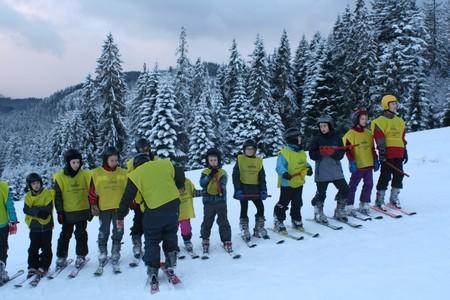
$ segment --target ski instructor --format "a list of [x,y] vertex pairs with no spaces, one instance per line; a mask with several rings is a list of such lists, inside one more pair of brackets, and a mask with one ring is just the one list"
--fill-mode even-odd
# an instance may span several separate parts
[[149,161],[143,164],[138,168],[129,173],[126,187],[120,203],[117,224],[119,229],[123,230],[124,224],[123,219],[127,214],[131,203],[139,191],[142,196],[145,208],[143,218],[143,224],[145,243],[145,251],[143,260],[147,267],[147,272],[152,286],[158,283],[158,271],[160,267],[160,241],[164,242],[162,246],[165,256],[165,267],[168,273],[173,275],[176,264],[178,240],[177,236],[180,200],[179,199],[179,190],[183,190],[185,177],[184,172],[173,165],[170,160],[162,159],[161,160]]

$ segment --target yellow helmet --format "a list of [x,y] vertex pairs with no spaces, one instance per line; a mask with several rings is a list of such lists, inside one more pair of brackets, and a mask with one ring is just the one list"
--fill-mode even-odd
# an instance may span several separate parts
[[381,105],[384,111],[389,109],[389,103],[392,102],[397,102],[397,98],[393,95],[384,95],[381,101]]

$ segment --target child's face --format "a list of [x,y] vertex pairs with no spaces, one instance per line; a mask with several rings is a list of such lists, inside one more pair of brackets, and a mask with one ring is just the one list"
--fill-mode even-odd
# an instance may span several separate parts
[[218,166],[218,157],[214,155],[215,156],[210,155],[209,157],[208,155],[208,164],[212,167],[214,168]]
[[388,105],[389,110],[392,112],[396,113],[398,108],[398,105],[396,101],[392,101],[394,102],[390,102]]
[[81,163],[80,159],[73,159],[69,161],[70,165],[70,168],[71,166],[72,170],[77,171],[80,167]]
[[35,192],[36,192],[40,191],[41,187],[41,185],[40,181],[35,181],[30,184],[31,185],[31,189]]
[[116,168],[118,164],[118,156],[116,155],[112,155],[108,157],[107,161],[107,165],[112,169]]
[[327,134],[329,132],[329,128],[328,123],[319,123],[319,127],[322,134]]
[[367,125],[368,120],[368,116],[366,114],[362,114],[359,118],[359,125],[362,127],[366,127]]
[[256,152],[256,149],[252,146],[247,146],[244,151],[244,153],[245,155],[250,157],[255,156]]

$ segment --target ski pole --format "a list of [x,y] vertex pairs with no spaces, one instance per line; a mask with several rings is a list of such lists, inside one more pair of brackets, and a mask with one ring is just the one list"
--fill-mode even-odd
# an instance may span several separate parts
[[405,176],[410,177],[410,175],[404,172],[391,163],[387,161],[383,162],[385,163],[394,170],[399,173]]
[[[244,194],[243,197],[246,198],[258,198],[261,196],[258,194]],[[267,195],[268,198],[272,197],[272,195]]]

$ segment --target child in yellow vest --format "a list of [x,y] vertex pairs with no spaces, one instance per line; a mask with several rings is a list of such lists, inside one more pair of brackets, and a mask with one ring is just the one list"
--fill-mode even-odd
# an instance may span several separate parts
[[280,198],[274,208],[274,230],[281,233],[286,234],[287,232],[284,222],[289,204],[291,204],[290,215],[293,228],[300,231],[303,230],[303,226],[301,213],[302,201],[302,193],[306,175],[312,176],[312,167],[308,164],[306,155],[302,147],[302,141],[300,129],[295,128],[288,128],[284,135],[287,145],[279,153],[277,161],[276,171],[278,175],[278,187],[280,187]]
[[225,170],[221,168],[221,155],[219,150],[211,147],[206,154],[206,162],[208,167],[201,172],[200,185],[203,189],[204,218],[201,227],[201,233],[203,252],[206,256],[209,252],[209,240],[212,226],[217,214],[217,222],[219,229],[220,238],[226,251],[231,253],[233,251],[231,239],[231,228],[227,216],[226,190],[227,178],[227,174]]
[[369,214],[370,208],[370,197],[373,185],[373,171],[378,171],[380,165],[375,152],[374,149],[372,133],[366,128],[368,119],[367,112],[365,109],[359,109],[352,114],[352,121],[353,127],[344,135],[343,140],[344,146],[356,146],[350,148],[346,153],[349,163],[349,169],[351,173],[351,177],[349,183],[349,191],[347,201],[346,211],[349,216],[355,215],[354,206],[353,208],[357,186],[362,179],[364,181],[360,197],[359,212],[366,215]]
[[8,184],[4,181],[0,181],[0,286],[9,281],[9,277],[6,269],[6,265],[8,245],[8,235],[16,234],[17,230],[17,217],[15,211],[11,192],[10,192]]
[[250,242],[251,236],[249,230],[249,219],[247,215],[248,209],[248,202],[252,201],[256,208],[254,235],[256,237],[268,239],[269,237],[265,228],[264,207],[263,201],[267,198],[267,191],[264,166],[262,158],[256,156],[257,145],[255,141],[251,140],[244,141],[243,150],[243,154],[238,155],[236,163],[233,169],[234,198],[240,201],[241,210],[240,211],[240,222],[241,236],[246,242]]
[[103,165],[91,171],[92,178],[89,196],[91,208],[91,214],[95,216],[99,216],[99,221],[100,225],[98,237],[99,257],[99,264],[102,268],[106,264],[107,258],[107,244],[110,233],[110,228],[112,223],[112,239],[111,260],[113,265],[117,265],[120,258],[120,253],[121,243],[123,236],[123,231],[117,230],[117,212],[121,198],[124,192],[127,180],[127,172],[125,169],[118,167],[119,158],[119,151],[114,147],[107,147],[103,153]]
[[53,212],[55,192],[51,189],[45,189],[40,175],[36,173],[31,173],[26,178],[27,187],[29,191],[26,194],[24,204],[25,221],[30,230],[30,245],[28,251],[28,277],[35,275],[42,276],[46,274],[51,264],[53,255],[52,250],[52,233],[54,225],[53,218]]
[[179,225],[184,243],[186,251],[191,253],[193,250],[193,246],[191,241],[192,235],[192,229],[190,219],[195,218],[195,212],[193,202],[193,198],[201,196],[201,193],[195,189],[195,187],[191,181],[186,177],[184,184],[184,189],[180,191],[180,206]]
[[[390,200],[389,198],[390,205],[400,208],[400,201],[398,197],[400,191],[403,187],[403,164],[406,164],[408,160],[408,154],[406,148],[406,138],[405,140],[406,130],[405,123],[401,118],[397,116],[397,98],[392,95],[385,95],[381,101],[381,105],[384,111],[382,115],[372,121],[371,125],[372,133],[377,145],[378,155],[380,159],[381,165],[380,175],[376,187],[377,191],[375,205],[381,209],[384,204],[385,194],[389,183],[392,177]],[[395,170],[385,162],[387,162],[399,170]]]
[[74,149],[69,149],[64,154],[65,165],[64,169],[54,174],[53,176],[55,195],[55,206],[58,216],[58,223],[62,225],[62,230],[58,240],[57,253],[57,267],[62,267],[67,264],[68,248],[73,233],[75,234],[76,244],[76,251],[77,257],[75,263],[76,267],[80,267],[85,264],[88,251],[88,242],[87,223],[91,218],[90,208],[88,196],[90,183],[91,179],[90,172],[81,168],[83,164],[82,157],[79,151]]

